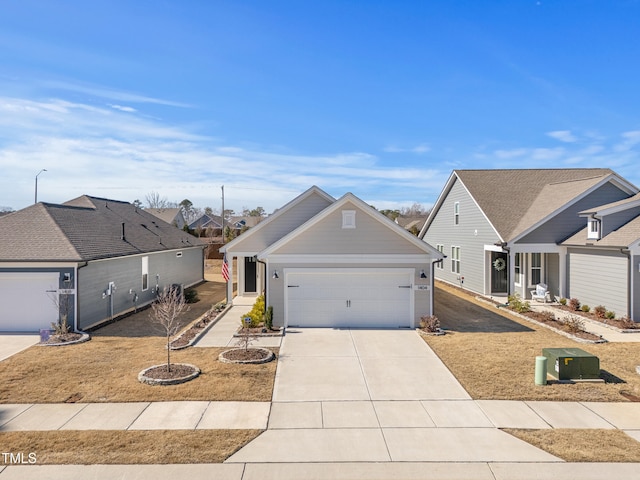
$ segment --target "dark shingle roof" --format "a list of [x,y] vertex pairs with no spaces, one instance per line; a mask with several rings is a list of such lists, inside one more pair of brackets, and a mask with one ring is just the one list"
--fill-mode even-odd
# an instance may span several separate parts
[[[201,241],[129,203],[88,196],[81,196],[62,205],[39,203],[0,218],[0,261],[84,261],[198,246]],[[122,236],[124,222],[124,240]]]
[[455,174],[459,178],[503,239],[508,241],[543,219],[607,177],[614,174],[612,170],[605,168],[593,169],[514,169],[492,170],[456,170]]

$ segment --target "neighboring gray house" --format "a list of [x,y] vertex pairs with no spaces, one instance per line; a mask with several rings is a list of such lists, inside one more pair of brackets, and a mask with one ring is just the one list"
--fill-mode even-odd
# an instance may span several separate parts
[[148,208],[144,210],[165,222],[175,226],[179,229],[183,229],[186,223],[183,213],[181,208]]
[[190,230],[195,231],[199,230],[203,231],[209,228],[212,228],[221,232],[222,226],[222,217],[217,215],[211,215],[203,214],[191,223],[188,227]]
[[[350,193],[337,200],[314,186],[221,249],[226,254],[231,276],[228,286],[230,298],[234,279],[238,280],[238,292],[241,297],[254,296],[265,290],[268,304],[274,307],[274,324],[280,326],[339,327],[416,327],[421,316],[433,314],[433,263],[443,258],[437,251]],[[233,258],[238,258],[238,273],[233,272]]]
[[[578,253],[578,247],[565,241],[585,228],[592,208],[623,200],[622,205],[634,205],[628,199],[638,193],[639,189],[609,169],[510,169],[506,170],[457,170],[453,171],[429,216],[419,236],[449,257],[434,271],[437,278],[484,295],[504,296],[515,292],[527,299],[537,283],[546,283],[553,297],[583,297],[582,301],[606,306],[621,315],[626,314],[617,298],[631,294],[625,281],[615,281],[615,297],[603,279],[603,265],[591,260],[587,262]],[[614,228],[630,218],[635,208],[608,210],[602,207],[606,219],[602,228]],[[619,265],[627,259],[627,253],[611,249],[605,262],[608,269],[615,256]],[[595,251],[604,252],[604,248],[590,248],[589,255],[595,255]],[[581,251],[587,248],[585,237]],[[611,236],[607,241],[617,242]],[[608,236],[612,230],[604,230]]]
[[87,196],[82,196],[63,204],[39,203],[0,218],[0,331],[37,331],[42,328],[48,328],[63,312],[63,305],[68,307],[68,322],[77,330],[84,330],[149,303],[155,299],[158,291],[169,285],[180,284],[186,287],[202,282],[204,275],[203,248],[198,239],[184,232],[129,203]]

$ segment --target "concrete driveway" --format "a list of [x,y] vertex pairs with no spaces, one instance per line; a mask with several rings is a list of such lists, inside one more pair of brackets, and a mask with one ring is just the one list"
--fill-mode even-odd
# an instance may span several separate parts
[[0,362],[39,342],[40,338],[38,334],[22,334],[0,333]]
[[267,431],[229,458],[226,463],[350,462],[418,462],[455,461],[459,462],[536,461],[554,462],[558,459],[497,429],[418,334],[411,330],[292,329],[287,331],[281,347]]

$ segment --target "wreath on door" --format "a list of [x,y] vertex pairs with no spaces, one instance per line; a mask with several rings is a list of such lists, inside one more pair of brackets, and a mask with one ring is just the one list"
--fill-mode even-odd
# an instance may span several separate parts
[[496,271],[501,271],[505,269],[506,267],[506,263],[504,259],[502,258],[498,258],[493,262],[493,266]]

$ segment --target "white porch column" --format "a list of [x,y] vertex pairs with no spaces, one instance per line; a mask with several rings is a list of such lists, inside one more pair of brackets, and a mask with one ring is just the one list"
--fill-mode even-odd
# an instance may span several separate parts
[[231,257],[226,259],[228,262],[229,280],[227,283],[227,295],[228,303],[232,305],[233,299],[233,292],[234,274],[233,265],[235,256],[231,255]]
[[567,247],[561,247],[559,253],[559,291],[560,297],[566,298],[567,296],[566,288],[567,280],[566,276],[567,276],[566,264],[567,262]]
[[509,251],[508,258],[509,272],[508,276],[509,280],[508,291],[508,295],[513,295],[515,292],[515,253],[511,248]]

